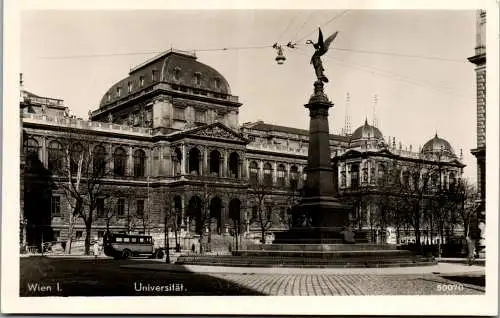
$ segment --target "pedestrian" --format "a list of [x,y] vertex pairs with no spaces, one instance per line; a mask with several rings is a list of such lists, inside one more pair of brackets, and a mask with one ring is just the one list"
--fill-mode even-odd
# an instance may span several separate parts
[[466,237],[467,251],[468,251],[467,258],[467,263],[470,267],[473,263],[474,259],[474,254],[475,250],[474,241],[468,236]]
[[99,254],[99,246],[98,241],[96,241],[93,246],[93,249],[94,257],[97,258]]

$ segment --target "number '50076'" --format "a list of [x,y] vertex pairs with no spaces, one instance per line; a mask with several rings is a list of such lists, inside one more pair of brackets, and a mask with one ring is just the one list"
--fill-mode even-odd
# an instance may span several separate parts
[[463,291],[464,287],[462,284],[438,284],[437,287],[437,291]]

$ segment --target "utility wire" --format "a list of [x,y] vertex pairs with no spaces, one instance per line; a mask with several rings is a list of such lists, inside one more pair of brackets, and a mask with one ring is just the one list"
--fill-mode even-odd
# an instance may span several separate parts
[[289,29],[293,22],[296,18],[298,14],[297,12],[290,20],[288,24],[284,30],[276,41],[277,42],[279,42]]
[[[383,51],[366,50],[352,49],[344,48],[332,47],[332,50],[348,52],[367,54],[384,55],[401,57],[412,58],[417,58],[421,59],[434,60],[452,62],[466,63],[467,61],[464,59],[456,59],[448,58],[433,56],[415,55],[411,54],[399,53]],[[307,45],[301,44],[296,45],[304,47]]]
[[[302,30],[306,24],[309,20],[309,19],[311,16],[313,12],[314,11],[310,11],[303,23],[299,28],[297,32],[291,37],[291,40],[292,40],[298,36],[302,31]],[[293,42],[298,42],[296,41],[291,41]]]
[[[327,25],[335,20],[339,18],[351,10],[344,10],[344,11],[336,15],[326,22],[320,25],[320,27],[323,27]],[[312,31],[305,36],[294,42],[298,43],[301,42],[306,38],[308,37],[316,31],[316,29],[313,29]]]
[[[153,54],[160,54],[166,51],[143,51],[141,52],[114,53],[97,54],[81,55],[55,56],[51,56],[41,57],[43,59],[67,59],[86,58],[101,57],[124,56],[136,55]],[[271,45],[263,45],[261,46],[250,46],[234,47],[230,47],[207,49],[198,49],[187,51],[185,52],[203,52],[222,51],[245,50],[252,49],[256,49],[271,48]]]
[[[392,72],[380,69],[365,65],[348,62],[343,62],[327,57],[331,61],[338,65],[350,68],[357,68],[363,71],[367,72],[371,74],[380,76],[401,82],[409,84],[423,88],[430,89],[455,96],[470,99],[462,94],[457,92],[451,88],[447,87],[443,87],[427,82],[418,80],[408,77]],[[294,52],[304,56],[308,56],[305,51],[301,48],[297,48]]]

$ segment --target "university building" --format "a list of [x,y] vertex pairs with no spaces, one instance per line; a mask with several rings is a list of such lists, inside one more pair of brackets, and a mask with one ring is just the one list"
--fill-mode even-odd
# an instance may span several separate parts
[[[307,169],[308,130],[275,125],[260,121],[240,124],[238,120],[239,109],[243,106],[231,91],[229,83],[218,71],[198,61],[194,54],[172,49],[130,70],[129,75],[105,91],[98,109],[89,113],[88,121],[72,116],[62,100],[37,96],[21,87],[20,102],[22,135],[21,180],[21,243],[27,245],[36,245],[43,241],[62,241],[66,239],[72,208],[63,191],[68,175],[76,175],[79,169],[76,158],[83,152],[88,151],[93,169],[103,172],[98,184],[103,187],[96,202],[91,238],[100,238],[108,228],[114,232],[163,233],[167,211],[173,209],[177,215],[174,224],[186,238],[204,230],[221,236],[241,233],[250,236],[259,233],[259,214],[264,210],[269,232],[288,229],[289,223],[288,210],[297,202]],[[449,143],[436,135],[417,150],[397,145],[395,139],[386,141],[380,129],[365,122],[351,134],[330,134],[330,149],[338,193],[342,196],[354,196],[375,187],[397,166],[405,183],[405,167],[416,161],[424,162],[428,167],[440,166],[439,174],[432,175],[433,182],[451,183],[460,178],[464,166]],[[361,226],[366,226],[371,212],[376,206],[359,205],[355,213],[360,216]],[[85,227],[81,219],[76,219],[72,236],[79,241],[85,235]],[[265,198],[257,200],[254,189],[261,183],[267,192]],[[200,215],[206,207],[211,220],[206,224]],[[113,209],[112,217],[107,213]]]

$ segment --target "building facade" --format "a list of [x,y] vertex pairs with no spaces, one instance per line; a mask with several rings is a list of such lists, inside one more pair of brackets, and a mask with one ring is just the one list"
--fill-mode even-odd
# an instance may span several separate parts
[[477,133],[477,147],[470,152],[477,158],[477,182],[480,196],[478,221],[479,219],[480,239],[479,245],[481,254],[484,254],[485,216],[485,182],[486,177],[485,173],[486,163],[486,10],[478,10],[476,20],[476,39],[475,54],[467,59],[475,65],[476,79],[476,90],[477,94],[476,103],[477,123],[476,121]]
[[[119,232],[160,233],[167,227],[176,229],[183,237],[194,237],[202,231],[224,236],[241,233],[250,236],[262,231],[262,216],[266,219],[265,232],[285,230],[289,227],[289,211],[299,198],[307,168],[308,131],[265,123],[261,121],[239,124],[238,113],[241,106],[225,78],[213,68],[198,61],[194,54],[170,50],[130,70],[128,76],[114,84],[103,96],[98,109],[90,112],[88,121],[72,116],[61,100],[41,97],[22,89],[20,103],[22,126],[23,163],[23,220],[25,231],[24,244],[35,245],[43,241],[63,241],[70,235],[78,241],[86,235],[86,224],[79,217],[72,217],[76,202],[67,196],[72,188],[91,184],[91,178],[100,175],[94,182],[99,191],[87,193],[80,201],[92,212],[92,238],[100,238],[107,230]],[[422,159],[427,166],[441,166],[439,178],[447,183],[461,177],[463,165],[447,141],[436,136],[418,151],[396,147],[394,139],[386,142],[380,130],[366,122],[351,134],[330,136],[330,149],[339,195],[346,196],[358,193],[390,171],[389,162],[401,167]],[[357,213],[368,221],[369,210],[376,207],[362,206]],[[88,163],[88,175],[84,174],[84,163]],[[172,210],[175,216],[172,223],[170,216]],[[262,192],[254,190],[261,185]],[[367,226],[366,220],[360,226]]]

